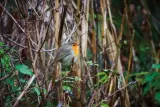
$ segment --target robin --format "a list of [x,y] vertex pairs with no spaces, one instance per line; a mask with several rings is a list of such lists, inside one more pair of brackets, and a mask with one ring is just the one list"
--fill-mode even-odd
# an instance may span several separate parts
[[55,61],[57,62],[61,62],[62,64],[62,66],[70,66],[71,63],[73,58],[74,58],[74,62],[76,62],[78,58],[79,54],[79,44],[76,44],[78,43],[74,41],[70,41],[68,42],[63,44],[58,50],[56,54]]
[[[63,44],[57,51],[55,55],[55,58],[54,63],[61,62],[62,66],[70,66],[73,58],[74,58],[74,62],[76,62],[78,58],[79,54],[79,44],[76,44],[78,43],[74,41],[70,41],[68,42]],[[53,72],[52,79],[52,81],[48,88],[49,88],[48,91],[47,95],[46,93],[46,99],[49,95],[51,90],[54,86],[55,82],[55,78],[57,78],[57,73],[55,72]]]

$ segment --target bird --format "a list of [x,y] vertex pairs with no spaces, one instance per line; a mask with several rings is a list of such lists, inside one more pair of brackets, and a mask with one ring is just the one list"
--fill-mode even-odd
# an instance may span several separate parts
[[55,62],[61,62],[62,66],[70,66],[73,58],[74,58],[74,62],[76,62],[78,58],[79,54],[79,44],[77,42],[73,41],[68,41],[68,42],[63,44],[57,51],[55,57]]
[[[75,63],[76,62],[79,56],[79,48],[80,50],[79,45],[77,42],[73,41],[67,41],[69,42],[65,43],[61,46],[60,46],[55,55],[55,58],[53,63],[54,67],[52,68],[54,68],[52,74],[53,72],[52,76],[52,80],[49,85],[48,88],[48,92],[45,97],[47,98],[52,90],[52,89],[55,85],[56,81],[55,83],[56,78],[60,77],[59,73],[55,72],[58,71],[56,66],[57,66],[57,63],[60,62],[62,66],[63,69],[64,65],[66,68],[66,66],[70,66],[72,63],[73,58]],[[49,76],[51,76],[50,74]]]

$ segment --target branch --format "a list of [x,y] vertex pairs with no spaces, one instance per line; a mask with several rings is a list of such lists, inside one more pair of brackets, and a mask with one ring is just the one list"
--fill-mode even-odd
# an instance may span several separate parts
[[28,83],[25,87],[26,87],[19,96],[13,106],[14,107],[16,107],[21,99],[28,89],[35,78],[35,73],[32,77],[32,79],[31,77]]

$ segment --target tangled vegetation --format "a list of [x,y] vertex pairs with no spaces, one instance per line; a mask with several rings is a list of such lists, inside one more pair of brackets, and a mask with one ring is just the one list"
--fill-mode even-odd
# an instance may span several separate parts
[[[109,107],[156,107],[160,106],[160,60],[160,11],[160,2],[157,0],[1,0],[0,3],[0,107],[41,107]],[[76,41],[79,45],[79,56],[76,62],[72,61],[69,67],[64,66],[59,62],[55,62],[55,56],[58,49],[66,42],[72,40]]]

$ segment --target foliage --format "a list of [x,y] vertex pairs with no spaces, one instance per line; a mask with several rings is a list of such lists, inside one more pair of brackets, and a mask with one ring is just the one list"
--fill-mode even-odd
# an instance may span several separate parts
[[154,99],[157,104],[160,104],[159,100],[160,96],[159,97],[160,89],[159,83],[160,79],[160,72],[152,71],[154,72],[145,72],[135,73],[129,76],[134,77],[135,77],[136,81],[139,81],[137,82],[143,86],[142,90],[143,88],[143,94],[142,94],[144,97],[151,94],[153,90],[153,93]]
[[109,107],[107,104],[103,103],[99,106],[102,107]]
[[25,74],[31,76],[33,75],[33,71],[28,68],[29,67],[23,64],[17,64],[16,66],[15,64],[15,68],[18,70],[19,70],[20,73]]
[[[26,65],[22,64],[18,64],[14,65],[14,60],[10,58],[12,57],[9,55],[13,54],[14,50],[13,52],[11,48],[10,50],[8,46],[7,46],[2,42],[0,42],[0,57],[1,71],[2,77],[3,79],[1,80],[3,85],[7,86],[8,88],[9,86],[9,90],[8,93],[15,93],[15,97],[20,94],[20,93],[22,89],[21,84],[22,86],[22,84],[26,84],[27,81],[26,80],[24,77],[27,76],[32,76],[33,74],[33,73],[30,68],[29,69]],[[8,96],[7,94],[5,102],[7,104],[4,106],[9,106],[11,103],[11,96]],[[38,89],[34,88],[35,91],[38,95]],[[0,89],[2,90],[6,88],[4,87],[2,88]],[[4,92],[4,96],[6,93],[7,92]],[[21,85],[19,85],[20,83]],[[21,100],[23,100],[22,98]],[[20,74],[21,73],[23,74]],[[4,77],[6,78],[3,78]]]
[[159,100],[160,96],[159,97],[160,88],[159,84],[160,78],[160,73],[155,71],[156,72],[153,72],[145,77],[144,82],[145,80],[145,86],[146,84],[145,88],[144,86],[143,95],[145,95],[149,93],[149,91],[154,90],[154,98],[158,104],[160,104]]
[[[16,0],[3,0],[0,4],[0,78],[0,106],[5,106],[9,107],[14,105],[19,106],[47,106],[45,107],[60,106],[97,106],[103,107],[122,106],[126,107],[131,106],[155,106],[155,107],[160,105],[160,63],[160,20],[160,2],[157,0],[103,0],[73,0],[70,2],[58,0],[36,1],[26,0],[22,1]],[[56,53],[60,46],[65,42],[72,40],[72,39],[78,42],[80,47],[80,55],[76,63],[78,64],[73,63],[70,67],[66,66],[59,66],[60,61],[55,58]],[[71,52],[65,53],[66,56],[75,52]],[[62,69],[69,70],[66,72]],[[21,96],[20,100],[16,99]],[[65,47],[67,48],[72,49],[71,47]]]
[[106,72],[101,72],[97,73],[97,75],[100,79],[99,80],[99,84],[105,84],[108,80],[108,76]]
[[3,42],[0,42],[0,56],[1,60],[0,61],[1,61],[0,65],[1,63],[1,68],[8,73],[9,72],[11,71],[11,65],[10,64],[11,60],[9,54],[6,52],[10,49],[6,46],[5,46]]

